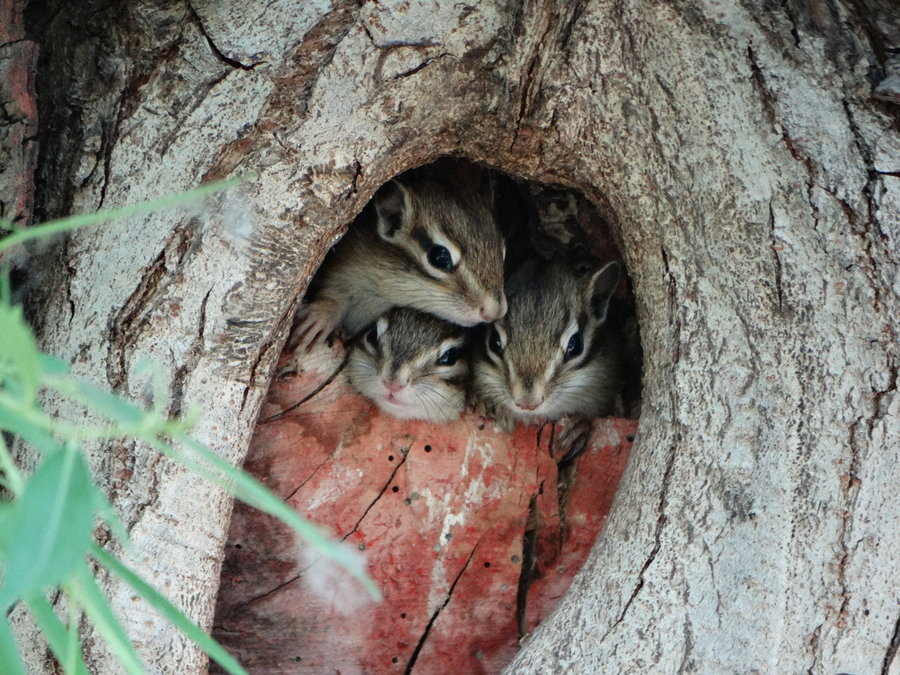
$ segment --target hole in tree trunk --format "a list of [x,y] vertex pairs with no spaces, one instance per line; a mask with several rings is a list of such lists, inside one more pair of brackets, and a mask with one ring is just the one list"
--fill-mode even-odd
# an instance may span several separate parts
[[[410,672],[497,672],[512,659],[520,642],[557,604],[600,533],[630,451],[640,406],[640,348],[630,283],[625,273],[610,300],[604,339],[616,341],[620,377],[608,414],[587,424],[566,418],[557,423],[517,424],[510,433],[495,423],[496,405],[471,406],[460,419],[441,424],[393,417],[353,390],[341,369],[346,353],[340,338],[294,354],[287,348],[263,409],[245,466],[311,521],[325,527],[355,557],[365,556],[366,568],[386,598],[381,604],[369,602],[360,584],[307,547],[300,549],[282,527],[256,511],[235,503],[219,593],[213,634],[252,672]],[[429,171],[470,186],[489,186],[495,217],[507,239],[506,279],[511,279],[530,257],[542,258],[539,271],[563,260],[581,285],[608,261],[621,260],[614,237],[596,208],[577,190],[524,181],[459,160],[446,160],[412,173],[413,180]],[[543,361],[592,359],[599,348],[590,338],[567,337]],[[473,348],[486,359],[491,337],[483,327],[472,330]],[[350,227],[373,227],[371,204]],[[550,325],[554,314],[548,306],[544,328],[563,331]],[[518,307],[512,296],[510,314]]]

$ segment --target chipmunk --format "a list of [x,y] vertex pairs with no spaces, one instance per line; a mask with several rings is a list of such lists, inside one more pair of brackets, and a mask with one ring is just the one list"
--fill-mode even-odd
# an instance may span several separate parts
[[464,354],[466,342],[466,329],[413,309],[396,307],[378,318],[372,327],[352,346],[346,371],[350,383],[356,390],[376,403],[380,409],[398,418],[445,422],[458,418],[466,405],[466,386],[470,369]]
[[617,393],[617,343],[604,328],[610,297],[618,285],[620,274],[619,264],[613,261],[588,277],[577,275],[568,265],[534,260],[525,264],[509,280],[506,288],[510,309],[505,317],[486,328],[483,342],[473,363],[474,386],[477,397],[495,413],[502,426],[511,429],[515,421],[530,423],[555,420],[565,415],[590,419],[609,412]]
[[455,192],[438,180],[423,176],[408,175],[400,180],[392,180],[382,187],[373,199],[374,217],[360,217],[336,246],[321,269],[313,301],[299,309],[290,344],[307,349],[342,325],[350,335],[354,335],[394,306],[408,306],[463,326],[493,321],[503,316],[507,308],[503,285],[504,240],[495,223],[487,201],[464,191]]

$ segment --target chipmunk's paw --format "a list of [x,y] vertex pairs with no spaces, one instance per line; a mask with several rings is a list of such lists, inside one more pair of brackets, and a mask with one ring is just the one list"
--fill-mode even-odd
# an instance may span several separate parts
[[556,432],[551,443],[550,453],[560,464],[572,461],[582,453],[587,447],[592,430],[592,421],[584,418],[565,416],[557,421]]
[[335,303],[327,300],[319,300],[307,305],[302,305],[297,311],[291,333],[288,340],[288,346],[295,351],[308,352],[317,342],[324,341],[337,329],[340,322],[340,316],[338,308]]

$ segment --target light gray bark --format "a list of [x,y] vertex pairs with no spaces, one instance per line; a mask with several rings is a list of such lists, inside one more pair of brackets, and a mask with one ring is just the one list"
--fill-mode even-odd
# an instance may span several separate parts
[[[138,399],[147,391],[137,365],[148,356],[172,376],[173,411],[200,406],[198,437],[233,462],[241,461],[296,299],[334,239],[380,185],[399,171],[455,153],[529,179],[583,189],[613,224],[635,286],[646,364],[641,430],[606,531],[558,610],[526,644],[512,672],[799,672],[895,672],[900,626],[896,578],[900,560],[898,326],[900,311],[900,144],[897,107],[869,98],[890,49],[900,47],[898,20],[888,2],[792,1],[767,8],[704,0],[669,3],[634,2],[333,3],[297,0],[250,10],[238,1],[134,2],[122,10],[91,3],[62,4],[39,37],[47,60],[40,82],[42,129],[39,216],[88,211],[175,192],[211,178],[252,171],[255,177],[229,196],[194,214],[166,213],[72,236],[47,262],[57,275],[38,322],[46,349],[74,362],[76,372]],[[96,448],[96,467],[130,528],[140,569],[205,625],[210,623],[230,505],[224,496],[140,446]],[[153,672],[200,672],[205,660],[123,588],[110,589]],[[95,643],[90,654],[97,672],[117,671]],[[44,656],[36,649],[29,664],[37,673]]]

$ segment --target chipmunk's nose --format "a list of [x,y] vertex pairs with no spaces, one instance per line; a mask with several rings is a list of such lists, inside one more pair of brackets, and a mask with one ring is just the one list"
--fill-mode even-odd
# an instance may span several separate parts
[[538,408],[543,401],[537,396],[533,394],[518,397],[515,401],[516,406],[523,410],[532,411]]
[[405,383],[397,379],[391,379],[393,380],[384,381],[382,382],[385,389],[388,393],[394,394],[398,393],[404,389],[406,385]]
[[501,294],[498,298],[493,298],[481,306],[479,311],[481,319],[485,322],[492,322],[504,316],[507,310],[507,302],[505,296]]

